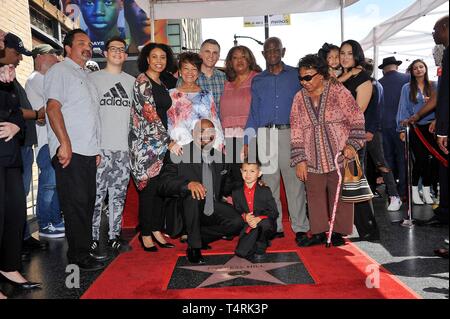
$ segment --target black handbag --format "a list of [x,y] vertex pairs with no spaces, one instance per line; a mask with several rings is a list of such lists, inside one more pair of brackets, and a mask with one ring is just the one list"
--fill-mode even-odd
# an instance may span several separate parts
[[366,179],[362,171],[361,165],[357,154],[355,154],[355,163],[357,171],[357,175],[354,175],[351,171],[349,167],[349,161],[346,159],[344,162],[344,176],[341,197],[341,201],[346,202],[357,203],[367,201],[373,198],[374,196]]

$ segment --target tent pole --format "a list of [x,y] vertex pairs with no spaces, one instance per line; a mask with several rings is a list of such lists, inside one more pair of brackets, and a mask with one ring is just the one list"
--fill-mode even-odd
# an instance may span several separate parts
[[373,38],[373,47],[374,53],[373,51],[374,56],[374,60],[373,58],[374,64],[374,74],[373,74],[375,79],[378,79],[378,56],[379,50],[378,45],[376,39],[376,35],[377,27],[374,27]]
[[155,15],[154,6],[155,0],[149,0],[150,4],[150,12],[151,30],[151,42],[156,42],[155,39]]
[[341,0],[340,3],[340,13],[341,31],[341,43],[344,42],[344,14],[345,0]]

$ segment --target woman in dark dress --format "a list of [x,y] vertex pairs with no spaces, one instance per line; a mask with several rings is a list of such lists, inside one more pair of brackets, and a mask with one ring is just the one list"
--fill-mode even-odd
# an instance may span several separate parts
[[[343,83],[345,87],[349,90],[363,113],[364,113],[369,105],[373,91],[373,85],[369,74],[364,70],[365,62],[365,57],[361,46],[357,41],[351,40],[347,40],[342,43],[340,49],[340,63],[343,69],[343,74],[339,77],[339,81]],[[373,205],[371,201],[368,201],[354,204],[355,213],[354,222],[361,239],[368,240],[379,240],[379,232],[374,215]],[[364,163],[365,151],[365,146],[358,151],[361,163]],[[366,141],[370,140],[370,136],[366,136]]]
[[145,251],[158,251],[155,242],[162,248],[173,248],[173,244],[167,243],[161,232],[164,227],[164,219],[162,205],[162,200],[156,193],[159,181],[159,175],[164,157],[167,150],[176,152],[175,143],[171,142],[167,133],[167,111],[172,103],[167,87],[162,81],[160,76],[173,61],[172,51],[165,44],[150,43],[143,48],[138,59],[138,66],[141,73],[136,80],[134,89],[129,138],[132,176],[138,189],[139,197],[139,221],[141,230],[140,241]]

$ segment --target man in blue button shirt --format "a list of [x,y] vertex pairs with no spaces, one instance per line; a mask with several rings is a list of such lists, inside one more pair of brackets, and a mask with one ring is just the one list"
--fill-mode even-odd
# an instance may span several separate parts
[[[287,197],[291,226],[296,235],[297,242],[304,240],[309,229],[309,224],[306,214],[306,197],[304,184],[297,178],[295,168],[290,165],[291,150],[290,145],[290,114],[294,96],[301,88],[298,78],[298,70],[281,62],[286,50],[283,46],[280,39],[274,37],[265,40],[263,55],[267,64],[267,70],[254,77],[252,84],[252,99],[250,112],[247,123],[246,128],[253,129],[257,133],[259,159],[263,164],[262,169],[264,182],[271,188],[280,213],[277,222],[277,232],[275,237],[284,237],[282,221],[282,210],[280,198],[280,183],[282,175]],[[256,136],[246,135],[246,145],[244,150],[248,155],[248,139]],[[251,143],[257,142],[254,139]]]

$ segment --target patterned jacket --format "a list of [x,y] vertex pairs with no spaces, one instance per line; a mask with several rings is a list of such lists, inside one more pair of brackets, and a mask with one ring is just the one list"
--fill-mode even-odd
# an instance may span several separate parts
[[[307,161],[308,172],[320,174],[330,172],[336,170],[334,163],[335,155],[342,150],[347,143],[357,150],[363,147],[365,140],[365,136],[364,115],[349,91],[342,84],[332,84],[328,81],[323,85],[325,86],[317,110],[314,106],[307,92],[304,88],[299,91],[294,99],[291,114],[291,165],[294,166],[303,161]],[[341,164],[344,158],[341,156],[340,161]]]
[[132,175],[138,189],[141,190],[146,187],[149,179],[159,175],[168,146],[170,141],[169,136],[157,113],[155,103],[152,92],[152,86],[150,81],[144,74],[140,74],[136,80],[133,91],[133,100],[131,108],[130,124],[130,128],[128,140],[130,153],[130,163]]

